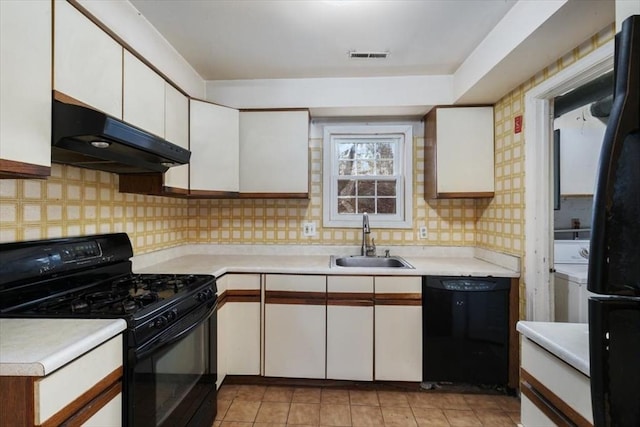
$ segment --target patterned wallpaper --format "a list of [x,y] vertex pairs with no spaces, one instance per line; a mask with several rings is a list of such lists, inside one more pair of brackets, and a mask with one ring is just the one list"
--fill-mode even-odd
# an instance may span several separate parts
[[615,27],[612,23],[564,56],[560,58],[506,95],[495,104],[495,139],[496,185],[495,197],[491,199],[478,200],[477,207],[476,242],[478,246],[524,257],[524,224],[525,202],[524,183],[525,179],[524,160],[525,145],[524,136],[524,128],[527,124],[523,122],[523,132],[514,134],[514,120],[517,115],[524,115],[524,101],[526,92],[611,40],[615,35]]
[[124,231],[128,233],[137,252],[144,252],[177,245],[186,242],[187,220],[187,205],[186,200],[118,193],[117,175],[109,173],[53,164],[50,177],[46,180],[0,180],[0,241],[4,242]]
[[[118,175],[53,164],[51,177],[47,180],[0,180],[0,241],[4,242],[96,233],[126,231],[131,237],[136,255],[186,243],[213,243],[353,245],[360,243],[358,229],[322,228],[322,139],[311,139],[309,143],[310,157],[310,200],[188,200],[118,193]],[[513,127],[514,117],[524,113],[524,95],[528,90],[610,40],[615,30],[612,24],[525,82],[505,96],[495,105],[496,129],[496,195],[493,199],[424,201],[424,141],[422,136],[414,136],[414,175],[413,230],[374,229],[377,245],[434,245],[477,246],[516,255],[524,256],[524,133],[514,134]],[[302,237],[302,222],[316,221],[317,231],[316,237]],[[417,227],[428,226],[429,238],[424,241],[417,238]]]
[[[136,255],[185,243],[358,245],[361,237],[358,229],[322,228],[322,139],[310,139],[310,200],[189,200],[118,193],[118,175],[54,164],[52,168],[52,176],[46,180],[0,180],[0,241],[28,240],[99,233],[126,231],[131,237]],[[414,175],[413,230],[375,229],[371,232],[378,245],[445,245],[470,246],[475,244],[476,236],[475,226],[476,214],[474,200],[449,200],[424,202],[424,142],[421,136],[414,138]],[[313,220],[317,227],[316,237],[302,236],[302,223]],[[416,229],[422,225],[428,225],[429,239],[418,240]]]

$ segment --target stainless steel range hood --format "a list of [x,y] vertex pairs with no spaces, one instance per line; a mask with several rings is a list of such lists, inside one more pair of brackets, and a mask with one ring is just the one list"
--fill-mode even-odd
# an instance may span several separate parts
[[166,172],[170,167],[188,163],[191,155],[190,151],[118,119],[89,108],[54,100],[52,111],[52,160],[59,163],[122,174],[158,172]]

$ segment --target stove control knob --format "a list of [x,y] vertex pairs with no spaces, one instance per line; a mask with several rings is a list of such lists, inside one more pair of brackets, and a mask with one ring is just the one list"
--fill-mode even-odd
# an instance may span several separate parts
[[169,311],[163,316],[167,319],[168,322],[172,322],[176,320],[178,315],[177,309],[173,309]]
[[161,329],[165,327],[168,323],[168,320],[166,316],[162,315],[161,315],[154,321],[154,325],[156,329]]
[[205,292],[198,292],[196,296],[197,301],[202,302],[206,302],[207,298],[207,296]]

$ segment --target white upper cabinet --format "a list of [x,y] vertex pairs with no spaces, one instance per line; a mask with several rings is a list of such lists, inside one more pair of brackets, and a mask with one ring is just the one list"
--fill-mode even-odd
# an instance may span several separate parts
[[494,121],[493,106],[486,107],[436,107],[427,114],[425,122],[425,199],[445,198],[494,197]]
[[[118,118],[122,118],[122,76],[123,48],[113,39],[87,18],[68,2],[59,0],[55,2],[54,43],[54,89],[96,109]],[[35,25],[29,24],[30,30],[34,30]]]
[[305,110],[289,111],[244,111],[240,113],[240,192],[255,196],[283,193],[292,194],[298,194],[302,197],[307,197],[309,192],[308,167],[309,112]]
[[51,162],[51,53],[52,36],[51,21],[52,7],[50,1],[0,1],[0,63],[2,64],[0,74],[0,152],[0,173],[15,173],[27,176],[48,176]]
[[190,192],[194,195],[202,194],[206,196],[208,192],[237,192],[239,188],[239,114],[238,110],[201,101],[190,99],[190,148],[192,153],[190,163]]
[[165,137],[165,80],[153,70],[129,52],[125,50],[124,54],[123,93],[123,120],[160,137]]
[[[189,99],[179,91],[169,84],[165,82],[165,122],[164,136],[168,141],[189,150]],[[164,186],[187,190],[189,185],[189,165],[184,165],[171,167],[165,174],[164,181]]]

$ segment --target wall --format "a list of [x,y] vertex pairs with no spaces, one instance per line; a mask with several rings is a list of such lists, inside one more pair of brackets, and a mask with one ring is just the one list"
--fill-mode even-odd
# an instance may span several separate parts
[[[482,248],[503,252],[521,257],[521,265],[524,269],[524,243],[526,237],[524,233],[525,218],[524,157],[524,128],[527,124],[523,122],[523,131],[515,134],[514,125],[515,117],[524,115],[524,98],[526,92],[611,40],[615,34],[614,24],[611,24],[562,57],[540,71],[499,100],[494,106],[496,125],[495,131],[496,165],[496,186],[495,197],[490,200],[479,200],[477,204],[476,245]],[[520,317],[524,318],[526,310],[524,274],[520,279]]]
[[[54,164],[49,180],[0,180],[0,242],[90,234],[125,231],[130,234],[136,255],[185,243],[358,245],[361,237],[358,229],[322,228],[322,139],[313,138],[309,140],[311,164],[310,171],[310,200],[188,200],[118,193],[118,175]],[[476,237],[475,223],[476,213],[474,200],[449,200],[424,202],[424,140],[421,135],[413,138],[414,192],[413,210],[414,226],[412,230],[375,229],[371,232],[378,246],[395,245],[441,245],[474,246]],[[302,222],[316,221],[317,233],[315,237],[302,237]],[[421,225],[428,225],[430,239],[418,240],[416,230]]]
[[118,177],[114,174],[53,164],[51,177],[46,180],[0,180],[0,241],[4,242],[124,231],[128,233],[137,253],[150,251],[186,243],[188,221],[187,200],[118,193]]

